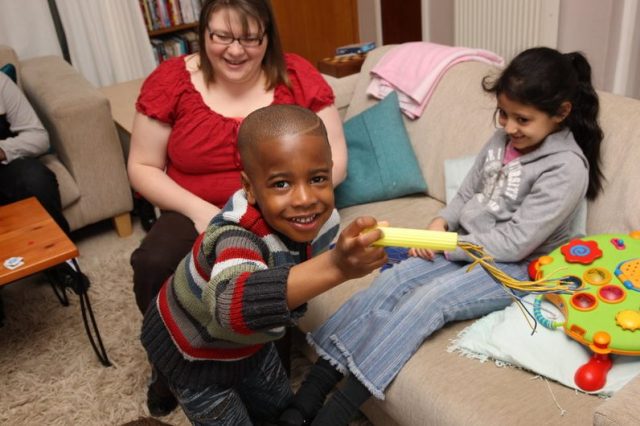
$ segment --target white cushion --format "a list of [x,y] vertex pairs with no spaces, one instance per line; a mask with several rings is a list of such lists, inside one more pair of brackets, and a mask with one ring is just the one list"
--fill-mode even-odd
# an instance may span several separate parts
[[456,194],[464,179],[472,167],[475,161],[476,155],[471,155],[467,156],[451,159],[447,159],[444,161],[445,181],[445,194],[446,204],[449,204]]
[[[574,375],[577,369],[590,360],[592,353],[587,347],[568,337],[562,329],[550,330],[539,324],[534,334],[524,314],[515,303],[503,310],[494,312],[478,320],[461,332],[457,340],[453,342],[449,349],[483,361],[491,359],[528,370],[563,384],[568,387],[578,389],[574,381]],[[611,355],[613,365],[607,376],[605,387],[595,393],[606,395],[611,395],[640,373],[640,357],[632,356]],[[551,304],[545,301],[541,304],[546,318],[562,320],[562,314]],[[529,295],[524,298],[526,308],[531,312],[535,296]]]

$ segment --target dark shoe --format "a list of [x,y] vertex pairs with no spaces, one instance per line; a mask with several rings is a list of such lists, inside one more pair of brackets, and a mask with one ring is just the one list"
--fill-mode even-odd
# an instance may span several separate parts
[[53,267],[46,272],[49,279],[59,286],[63,290],[70,287],[76,294],[80,294],[81,290],[86,291],[90,286],[90,281],[84,273],[76,271],[69,263],[65,262],[61,264]]
[[168,415],[176,408],[178,404],[177,400],[173,394],[160,394],[156,389],[155,383],[150,385],[149,386],[147,392],[147,405],[150,415],[157,417],[162,417]]
[[301,411],[293,406],[289,406],[280,416],[277,421],[277,426],[299,426],[306,425],[310,423],[301,412]]

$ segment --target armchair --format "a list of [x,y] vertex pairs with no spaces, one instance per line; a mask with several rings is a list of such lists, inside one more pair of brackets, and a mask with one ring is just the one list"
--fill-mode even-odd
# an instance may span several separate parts
[[98,89],[94,87],[77,71],[60,57],[46,56],[20,61],[12,48],[0,44],[0,66],[11,62],[17,68],[18,82],[49,134],[53,153],[41,156],[41,160],[57,177],[64,213],[72,231],[108,218],[113,220],[117,233],[123,237],[131,234],[131,223],[130,212],[133,206],[130,187],[128,181],[122,148],[111,115],[108,100]]

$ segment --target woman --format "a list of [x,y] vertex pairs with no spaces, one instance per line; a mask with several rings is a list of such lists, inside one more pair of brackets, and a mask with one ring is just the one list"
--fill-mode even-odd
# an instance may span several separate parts
[[[192,246],[197,236],[226,202],[230,195],[240,188],[240,164],[236,146],[238,128],[243,118],[256,109],[272,104],[296,104],[311,109],[319,115],[327,128],[334,162],[333,174],[334,186],[346,177],[347,152],[340,120],[331,89],[312,65],[297,55],[283,54],[273,13],[268,0],[210,0],[202,7],[199,23],[199,53],[171,59],[161,64],[145,81],[137,102],[128,163],[128,171],[132,186],[145,198],[162,210],[162,214],[131,258],[134,275],[134,290],[138,307],[143,314],[165,279],[173,273],[176,266]],[[148,393],[148,406],[153,415],[163,415],[175,408],[175,400],[160,381],[152,380]]]

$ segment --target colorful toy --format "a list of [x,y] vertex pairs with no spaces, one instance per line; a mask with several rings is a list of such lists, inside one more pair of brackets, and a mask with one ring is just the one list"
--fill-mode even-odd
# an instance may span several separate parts
[[[576,292],[547,294],[538,297],[534,306],[534,317],[544,326],[552,329],[562,327],[568,336],[589,347],[594,353],[593,357],[575,372],[575,383],[584,391],[597,391],[605,385],[607,373],[611,367],[610,353],[625,355],[640,355],[640,230],[625,234],[603,234],[573,240],[548,254],[537,259],[530,265],[529,271],[531,278],[536,280],[554,276],[581,286]],[[540,306],[543,297],[555,305],[564,314],[565,322],[551,322],[542,316]]]

